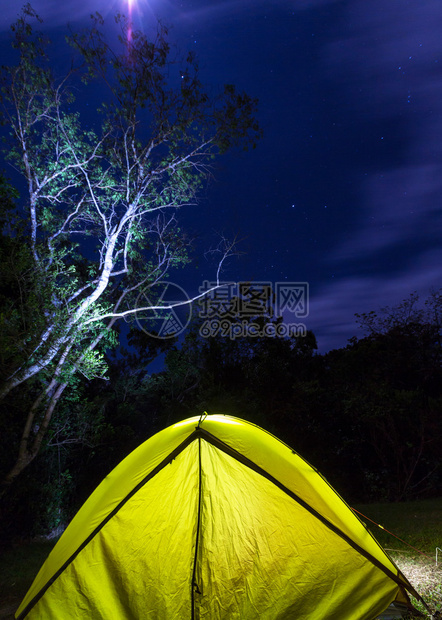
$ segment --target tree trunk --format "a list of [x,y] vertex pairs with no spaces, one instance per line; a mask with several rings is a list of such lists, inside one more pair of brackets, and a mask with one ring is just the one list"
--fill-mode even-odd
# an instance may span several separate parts
[[24,454],[19,456],[15,464],[11,470],[7,474],[3,479],[0,484],[0,499],[4,496],[15,480],[19,475],[32,461],[36,456],[29,453]]
[[29,412],[24,431],[21,439],[18,457],[14,465],[1,482],[0,485],[0,497],[4,494],[19,475],[34,459],[38,454],[40,450],[42,442],[45,436],[54,410],[64,391],[68,384],[67,382],[57,384],[54,379],[51,383],[51,388],[55,390],[46,408],[43,418],[35,435],[31,438],[32,425],[36,413],[44,397],[47,393],[47,390],[41,393],[34,403]]

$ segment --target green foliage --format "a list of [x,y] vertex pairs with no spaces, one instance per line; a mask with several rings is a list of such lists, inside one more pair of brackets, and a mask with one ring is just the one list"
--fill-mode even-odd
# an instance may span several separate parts
[[[177,223],[176,211],[182,206],[196,202],[198,193],[211,174],[211,159],[232,146],[246,145],[259,137],[260,131],[254,119],[256,101],[228,86],[221,95],[209,96],[199,79],[198,65],[192,53],[181,59],[172,57],[166,28],[160,26],[152,39],[133,29],[126,18],[118,13],[115,19],[121,30],[119,41],[109,45],[102,32],[103,20],[97,13],[89,29],[66,37],[74,57],[64,73],[54,72],[51,42],[35,28],[40,21],[30,5],[26,5],[12,29],[12,45],[16,54],[16,64],[1,69],[0,100],[2,121],[11,128],[4,155],[24,177],[28,193],[17,210],[12,208],[16,196],[4,180],[0,181],[1,222],[4,228],[14,214],[17,232],[4,234],[0,249],[0,316],[2,353],[0,399],[19,385],[33,380],[33,401],[22,417],[23,427],[16,464],[4,478],[8,485],[45,445],[44,439],[69,391],[71,401],[79,389],[78,376],[89,380],[107,376],[106,349],[116,347],[115,323],[119,317],[134,318],[138,296],[156,282],[187,263],[189,242]],[[100,92],[103,99],[96,117],[84,116],[84,104],[93,88]]]
[[66,524],[66,515],[63,508],[68,504],[69,494],[72,488],[72,476],[68,469],[62,472],[56,477],[42,486],[42,491],[46,498],[46,502],[40,505],[45,509],[36,514],[35,527],[37,532],[62,532]]

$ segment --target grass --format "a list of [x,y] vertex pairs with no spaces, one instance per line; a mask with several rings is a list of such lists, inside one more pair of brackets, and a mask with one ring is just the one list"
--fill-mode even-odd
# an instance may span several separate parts
[[[365,517],[359,515],[408,579],[425,600],[433,612],[442,611],[442,553],[439,554],[438,568],[435,564],[435,547],[442,547],[442,499],[392,504],[372,504],[355,506]],[[50,542],[33,542],[16,546],[0,555],[0,620],[13,619],[13,614],[54,544]],[[421,604],[413,600],[413,604],[429,618]],[[427,554],[423,556],[408,546],[409,544]],[[382,525],[386,529],[381,529],[371,523],[368,518]],[[400,541],[386,531],[387,529],[405,542]]]
[[[433,612],[442,612],[442,552],[438,557],[438,564],[436,568],[436,547],[442,548],[442,498],[433,500],[392,504],[372,504],[354,507],[360,512],[386,529],[381,529],[359,514],[360,517],[417,591],[424,599]],[[416,608],[424,614],[426,618],[430,618],[423,605],[418,601],[411,599]]]
[[23,597],[29,588],[37,573],[43,563],[54,545],[54,541],[43,541],[17,545],[0,554],[0,620],[12,618]]

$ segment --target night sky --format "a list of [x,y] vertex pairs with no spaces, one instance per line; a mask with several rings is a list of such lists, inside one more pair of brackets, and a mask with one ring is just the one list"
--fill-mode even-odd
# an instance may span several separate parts
[[[199,57],[203,81],[214,87],[230,81],[259,100],[259,119],[265,135],[254,151],[233,153],[218,160],[216,178],[197,207],[190,207],[182,221],[197,237],[201,247],[211,243],[215,231],[241,238],[244,255],[231,260],[223,276],[225,280],[310,283],[310,315],[304,322],[317,335],[320,352],[344,346],[352,335],[362,336],[353,314],[396,304],[416,290],[425,298],[431,289],[442,287],[442,7],[439,0],[188,0],[134,0],[131,9],[135,26],[149,33],[157,16],[173,27],[171,37],[183,50],[194,49]],[[47,31],[58,37],[69,21],[75,26],[88,25],[88,14],[96,10],[110,17],[117,10],[128,13],[128,3],[99,0],[33,0],[32,5],[42,17]],[[203,278],[213,279],[215,271],[201,257],[196,268],[172,279],[191,293],[196,292]],[[14,20],[20,5],[9,0],[1,0],[1,54],[4,61],[8,26]]]

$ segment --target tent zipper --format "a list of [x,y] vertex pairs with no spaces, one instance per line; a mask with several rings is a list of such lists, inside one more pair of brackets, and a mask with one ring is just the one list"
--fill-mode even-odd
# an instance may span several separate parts
[[198,470],[198,474],[199,478],[198,483],[198,498],[197,521],[194,557],[191,590],[191,620],[195,620],[195,594],[201,594],[196,578],[199,544],[200,538],[201,516],[202,492],[202,474],[201,451],[201,438],[198,436],[198,461],[199,465]]

